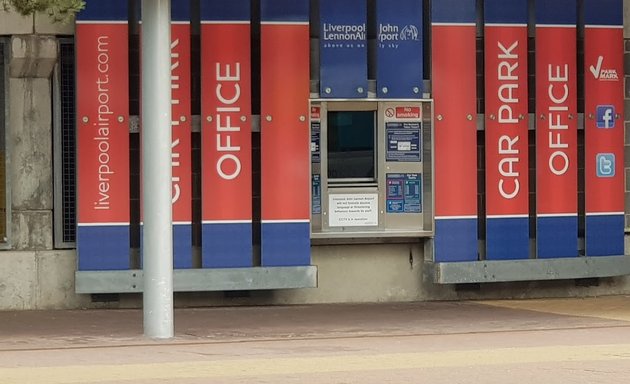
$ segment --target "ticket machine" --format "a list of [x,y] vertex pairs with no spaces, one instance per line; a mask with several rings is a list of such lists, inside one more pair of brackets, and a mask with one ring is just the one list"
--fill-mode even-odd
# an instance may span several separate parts
[[433,235],[432,128],[433,105],[431,100],[413,100],[385,101],[367,100],[326,100],[311,100],[311,144],[312,188],[311,205],[312,221],[311,238],[316,239],[361,239],[426,237]]

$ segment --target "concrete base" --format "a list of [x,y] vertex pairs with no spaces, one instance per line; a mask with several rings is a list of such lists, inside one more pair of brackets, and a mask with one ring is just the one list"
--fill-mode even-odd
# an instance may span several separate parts
[[76,259],[74,251],[40,251],[36,252],[22,251],[2,252],[0,259],[0,310],[66,309],[86,307],[90,305],[90,297],[74,294],[74,274]]
[[[313,247],[312,264],[318,267],[318,288],[231,292],[199,292],[175,294],[175,305],[179,307],[196,306],[337,303],[398,302],[441,300],[601,296],[615,294],[630,294],[630,278],[624,277],[583,280],[570,280],[492,283],[477,285],[444,285],[434,283],[430,268],[425,264],[421,243],[411,244],[351,245],[319,246]],[[137,293],[98,297],[94,303],[91,296],[75,294],[76,251],[2,252],[0,259],[0,310],[62,309],[107,307],[112,308],[139,308],[142,304],[142,295]]]

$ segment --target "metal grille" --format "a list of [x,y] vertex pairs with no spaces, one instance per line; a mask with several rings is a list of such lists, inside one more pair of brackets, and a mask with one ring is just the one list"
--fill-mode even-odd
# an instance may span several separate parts
[[2,113],[0,113],[0,192],[0,243],[7,243],[8,239],[7,226],[8,222],[7,218],[8,208],[7,193],[8,185],[6,175],[6,163],[5,136],[6,132],[5,119],[5,114],[6,108],[5,101],[5,56],[4,52],[5,46],[4,41],[0,41],[0,108],[2,109]]
[[[0,41],[0,106],[3,110],[6,109],[5,102],[5,57],[4,53],[5,47],[4,41]],[[0,128],[1,132],[0,139],[0,149],[4,152],[5,146],[5,113],[0,113]]]
[[56,192],[61,194],[61,214],[60,221],[56,224],[61,225],[61,244],[57,246],[72,246],[76,239],[76,143],[75,120],[75,76],[74,43],[70,41],[60,41],[59,74],[59,96],[60,126],[58,132],[60,136],[60,148],[56,148],[61,152],[60,163],[61,190]]

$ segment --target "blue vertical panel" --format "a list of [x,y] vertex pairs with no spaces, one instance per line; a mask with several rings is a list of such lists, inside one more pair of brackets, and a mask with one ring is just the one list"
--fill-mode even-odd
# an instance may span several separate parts
[[477,151],[476,108],[476,15],[475,0],[441,0],[432,2],[432,90],[435,103],[435,113],[438,117],[435,122],[434,150],[435,168],[435,262],[473,261],[478,259],[477,234]]
[[128,16],[127,0],[110,0],[106,2],[95,0],[86,0],[85,8],[77,14],[76,19],[80,24],[127,24]]
[[174,22],[179,22],[190,23],[191,17],[191,9],[190,5],[191,5],[189,0],[171,0],[171,20]]
[[322,98],[367,98],[367,5],[366,0],[320,0],[320,94]]
[[[249,24],[251,17],[250,0],[232,0],[228,2],[221,0],[200,0],[200,8],[201,24],[220,24],[222,23],[231,24],[237,23],[242,24]],[[171,0],[175,2],[179,0]],[[189,0],[182,0],[187,2]]]
[[377,0],[376,16],[377,20],[377,93],[379,98],[420,98],[422,94],[423,66],[423,48],[422,21],[423,15],[422,0],[402,0],[394,2],[386,0]]

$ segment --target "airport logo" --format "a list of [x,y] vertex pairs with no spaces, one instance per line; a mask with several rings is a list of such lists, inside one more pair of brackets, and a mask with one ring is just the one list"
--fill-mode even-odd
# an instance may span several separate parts
[[596,108],[596,122],[597,128],[610,129],[615,127],[615,107],[612,105],[598,105]]
[[378,41],[381,43],[389,43],[403,41],[420,41],[420,35],[418,27],[414,25],[410,25],[400,26],[387,23],[385,24],[380,24],[379,26]]
[[325,23],[323,26],[323,41],[331,41],[358,42],[366,40],[366,24],[339,24]]
[[597,177],[602,178],[611,178],[615,176],[615,155],[611,153],[601,153],[596,155],[596,169]]
[[419,39],[419,34],[418,29],[416,26],[412,25],[408,25],[404,27],[400,33],[400,39],[403,40],[409,40],[418,41]]

